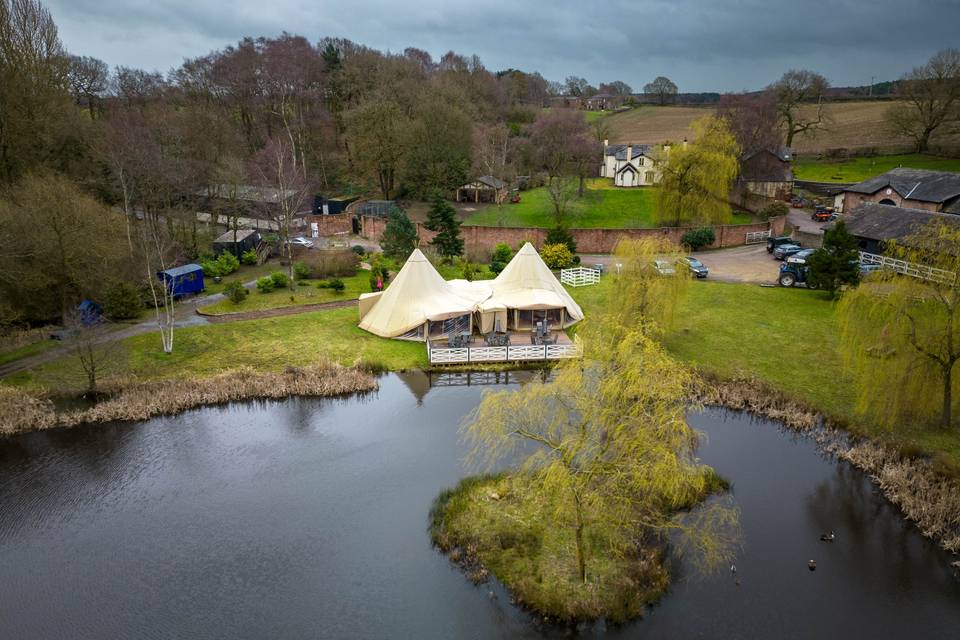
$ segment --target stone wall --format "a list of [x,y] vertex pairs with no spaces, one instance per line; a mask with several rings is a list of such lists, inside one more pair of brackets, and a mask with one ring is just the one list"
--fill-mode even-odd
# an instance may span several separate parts
[[[620,238],[640,238],[654,236],[665,236],[677,243],[691,227],[665,227],[652,229],[571,229],[579,253],[612,253]],[[503,242],[515,248],[525,241],[529,241],[538,247],[543,245],[548,230],[540,228],[495,227],[462,225],[461,234],[468,252],[491,251],[497,243]],[[714,227],[716,240],[710,249],[745,245],[746,233],[770,230],[773,235],[782,235],[787,218],[780,216],[767,222],[741,225],[723,225]],[[387,222],[381,217],[361,216],[361,235],[373,241],[379,241]],[[428,242],[436,234],[424,228],[421,223],[414,223],[421,242]]]

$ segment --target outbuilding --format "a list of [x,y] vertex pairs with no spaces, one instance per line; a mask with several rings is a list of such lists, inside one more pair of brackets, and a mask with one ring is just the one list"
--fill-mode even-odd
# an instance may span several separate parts
[[200,265],[191,263],[158,272],[157,276],[165,285],[174,298],[178,298],[188,295],[202,292],[205,288],[203,271]]
[[506,198],[508,194],[508,184],[504,181],[489,175],[477,177],[474,181],[463,185],[457,189],[456,196],[456,201],[490,202],[499,203],[503,202]]
[[920,231],[924,225],[934,222],[960,226],[960,215],[875,203],[867,203],[861,205],[851,212],[844,215],[845,224],[848,232],[856,238],[860,250],[867,253],[882,254],[887,243],[891,241],[901,242]]
[[255,250],[260,243],[261,237],[258,231],[251,229],[240,229],[236,231],[230,230],[215,239],[213,243],[213,252],[218,255],[225,252],[233,253],[239,260],[243,253],[249,250]]

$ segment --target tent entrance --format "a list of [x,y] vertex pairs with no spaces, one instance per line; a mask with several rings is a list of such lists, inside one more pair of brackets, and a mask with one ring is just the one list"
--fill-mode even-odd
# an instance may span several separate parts
[[537,322],[547,321],[551,328],[559,329],[563,327],[563,322],[564,310],[560,308],[525,310],[522,309],[514,310],[514,324],[513,329],[527,331],[532,330],[534,326]]

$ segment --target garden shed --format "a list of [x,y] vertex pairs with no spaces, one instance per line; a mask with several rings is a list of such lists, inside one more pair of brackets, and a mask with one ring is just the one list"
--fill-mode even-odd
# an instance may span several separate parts
[[241,229],[236,231],[231,230],[226,232],[214,240],[213,245],[213,250],[216,255],[227,252],[231,253],[239,259],[243,253],[249,250],[255,250],[260,243],[261,237],[258,231],[251,229]]
[[157,278],[164,282],[171,294],[176,298],[201,292],[205,289],[203,271],[200,265],[191,263],[161,271],[157,273]]

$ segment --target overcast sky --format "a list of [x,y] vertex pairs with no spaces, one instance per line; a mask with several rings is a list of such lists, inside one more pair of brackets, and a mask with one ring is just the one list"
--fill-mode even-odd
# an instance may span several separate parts
[[960,0],[601,0],[555,0],[539,2],[513,0],[44,0],[57,22],[63,42],[72,53],[98,57],[111,64],[166,71],[193,57],[221,48],[246,36],[273,36],[285,30],[315,41],[324,36],[344,37],[381,50],[401,51],[409,45],[428,50],[437,58],[448,50],[479,55],[489,70],[512,67],[539,72],[552,81],[571,75],[583,76],[593,84],[619,79],[638,90],[657,75],[668,75],[685,91],[732,91],[761,88],[789,68],[809,68],[825,74],[835,86],[868,84],[874,75],[877,81],[896,78],[940,49],[958,45]]

